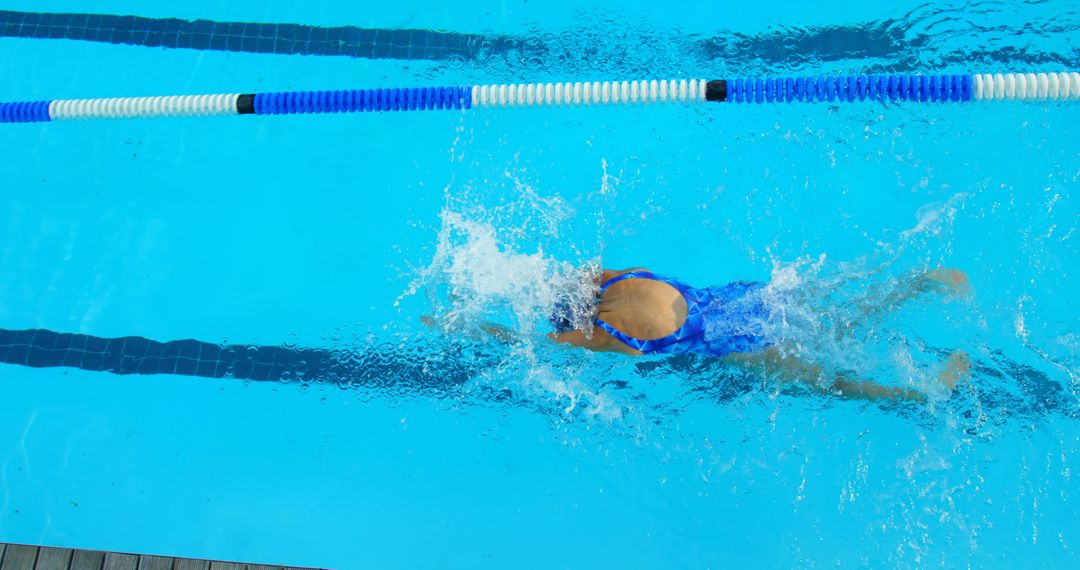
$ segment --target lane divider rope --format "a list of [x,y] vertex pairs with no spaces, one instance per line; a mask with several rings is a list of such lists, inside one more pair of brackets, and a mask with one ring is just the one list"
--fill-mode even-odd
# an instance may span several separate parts
[[166,96],[0,102],[0,123],[33,122],[109,118],[136,118],[333,113],[432,110],[467,110],[472,108],[625,105],[716,102],[745,103],[890,101],[949,102],[1016,100],[1074,101],[1080,99],[1080,73],[1072,72],[941,75],[853,75],[845,76],[742,78],[717,80],[687,79],[500,84],[442,87]]

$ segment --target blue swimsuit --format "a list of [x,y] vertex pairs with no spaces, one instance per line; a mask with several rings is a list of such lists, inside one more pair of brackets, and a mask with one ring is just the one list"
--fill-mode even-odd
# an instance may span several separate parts
[[600,287],[600,296],[613,284],[623,280],[636,278],[656,280],[670,285],[681,293],[687,304],[687,319],[678,330],[663,338],[648,340],[634,338],[616,329],[597,317],[595,324],[626,345],[647,354],[668,353],[693,353],[714,356],[722,356],[730,353],[759,351],[771,345],[766,332],[770,312],[761,295],[764,283],[733,282],[726,285],[703,288],[695,288],[674,280],[646,271],[633,271],[610,279]]

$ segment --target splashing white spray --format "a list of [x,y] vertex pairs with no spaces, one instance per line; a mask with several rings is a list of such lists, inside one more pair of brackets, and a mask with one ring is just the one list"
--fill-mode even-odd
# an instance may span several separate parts
[[513,244],[500,243],[497,230],[491,223],[471,220],[456,212],[444,211],[435,254],[430,265],[423,269],[410,290],[416,291],[423,287],[436,312],[436,319],[445,331],[473,332],[487,323],[494,322],[512,327],[516,335],[525,336],[535,333],[540,317],[550,314],[554,306],[569,295],[583,297],[590,294],[595,265],[578,266],[549,257],[539,245],[532,254],[516,250]]

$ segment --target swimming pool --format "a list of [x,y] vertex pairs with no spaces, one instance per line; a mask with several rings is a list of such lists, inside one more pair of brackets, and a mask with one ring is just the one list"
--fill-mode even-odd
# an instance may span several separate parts
[[[0,460],[0,541],[342,568],[421,567],[1071,566],[1080,547],[1074,476],[1080,462],[1077,252],[1078,107],[1059,103],[861,104],[604,107],[4,125],[0,132],[4,166],[0,230]],[[46,1],[8,6],[13,11],[98,15],[92,20],[3,20],[0,54],[2,100],[672,77],[1078,70],[1075,7],[1065,2],[873,6],[868,3],[747,5],[688,4],[678,10],[610,2],[585,10],[552,3],[437,5],[419,1],[382,6],[329,2],[273,2],[252,9],[196,0],[174,8],[119,1],[84,3]],[[928,404],[902,406],[787,394],[763,378],[706,362],[580,354],[545,344],[535,290],[565,267],[600,260],[607,267],[643,265],[699,284],[774,279],[817,300],[798,316],[821,325],[800,339],[816,358],[933,392]],[[976,290],[971,301],[922,298],[842,343],[828,335],[849,306],[916,269],[940,265],[962,267]],[[451,341],[419,322],[429,313],[498,320],[536,340],[509,347],[483,341]],[[942,354],[958,347],[971,355],[974,377],[949,397],[927,383]],[[416,30],[403,41],[379,42],[373,31]]]

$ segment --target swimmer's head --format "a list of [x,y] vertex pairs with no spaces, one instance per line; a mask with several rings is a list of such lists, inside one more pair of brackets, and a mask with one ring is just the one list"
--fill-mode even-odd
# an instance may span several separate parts
[[548,315],[548,321],[556,333],[562,333],[574,330],[589,330],[591,324],[595,319],[599,294],[598,283],[600,269],[591,265],[587,265],[565,275],[560,284],[560,291]]
[[568,298],[563,298],[556,302],[548,318],[548,320],[556,333],[564,333],[575,329],[575,316],[573,306]]
[[556,300],[548,317],[549,322],[557,333],[562,333],[574,330],[587,330],[595,317],[597,302],[596,291],[590,288],[577,291],[566,292]]

